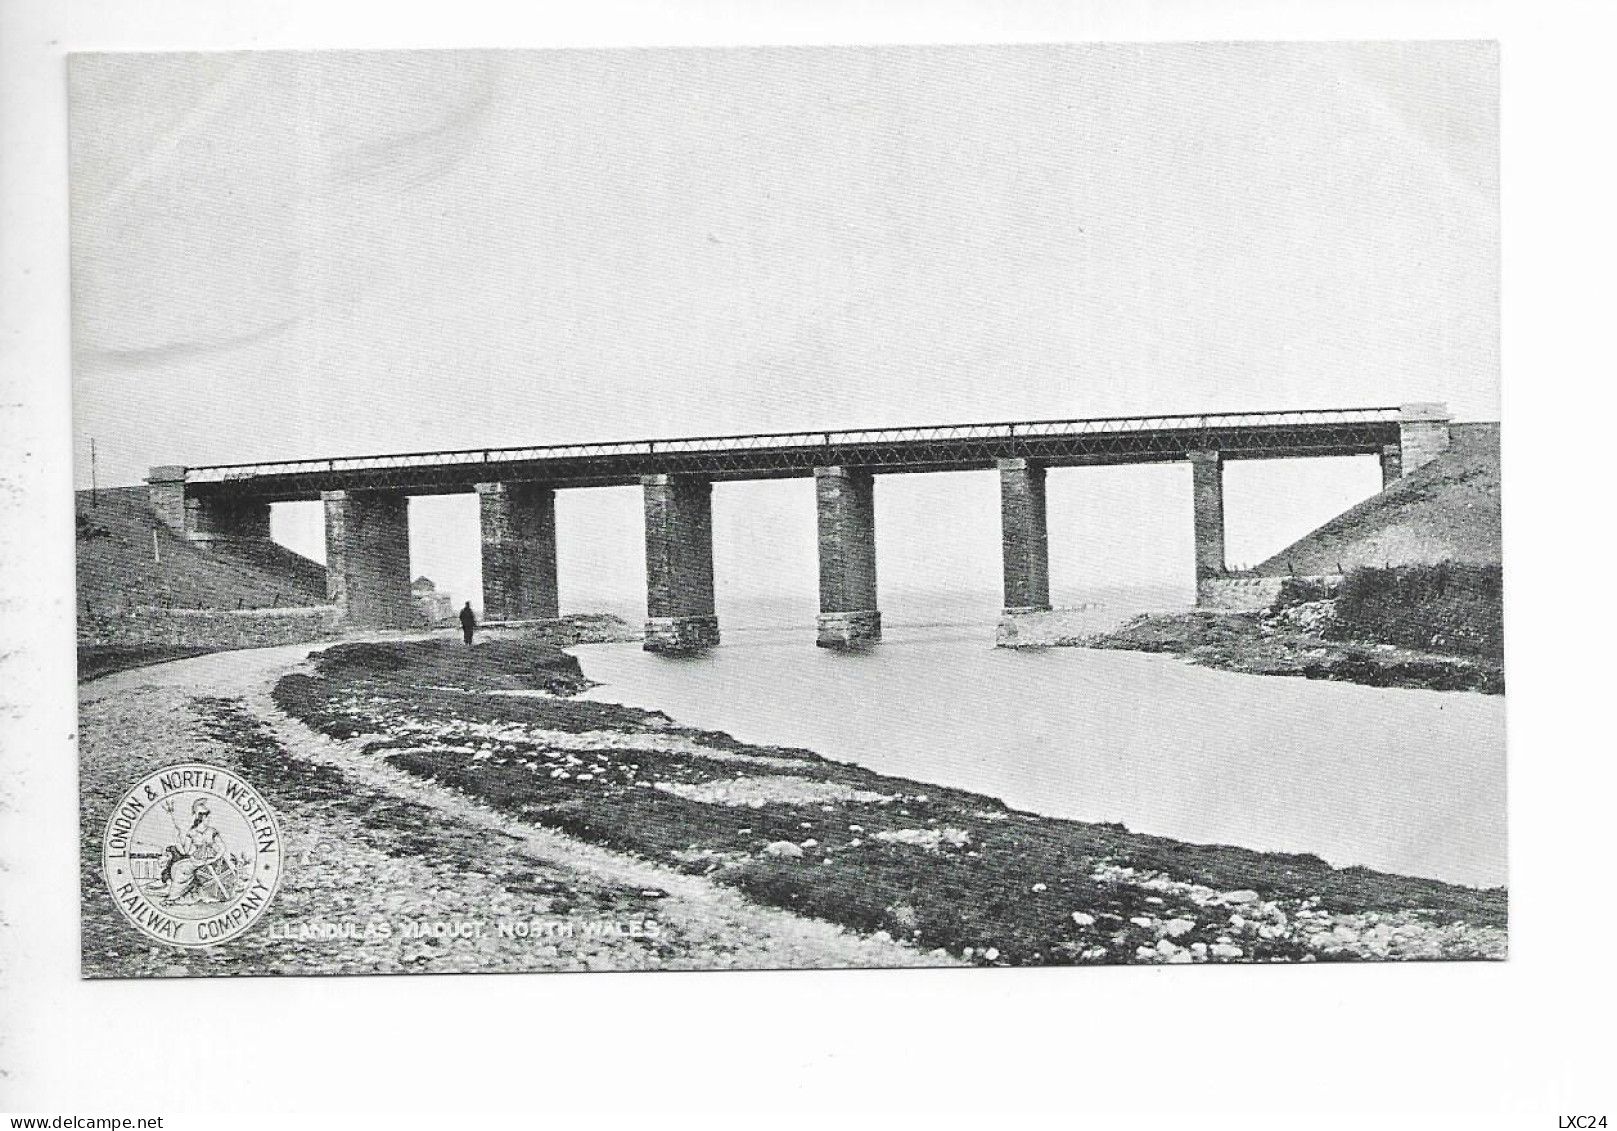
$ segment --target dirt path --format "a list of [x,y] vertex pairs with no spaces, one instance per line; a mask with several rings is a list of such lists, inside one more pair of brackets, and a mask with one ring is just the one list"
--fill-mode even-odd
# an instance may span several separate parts
[[[85,975],[90,977],[393,972],[851,967],[949,964],[949,959],[754,904],[729,889],[518,822],[359,754],[363,739],[334,742],[280,713],[268,696],[276,678],[301,666],[310,644],[202,656],[106,676],[80,687],[81,855]],[[100,836],[112,804],[133,781],[154,768],[182,761],[213,762],[245,775],[275,806],[288,848],[286,870],[273,905],[260,924],[226,946],[190,950],[151,942],[118,915],[100,875]]]

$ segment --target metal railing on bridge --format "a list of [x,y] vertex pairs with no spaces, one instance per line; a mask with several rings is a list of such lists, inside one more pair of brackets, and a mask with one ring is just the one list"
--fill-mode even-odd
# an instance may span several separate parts
[[1218,441],[1236,437],[1241,454],[1299,454],[1318,444],[1323,455],[1341,449],[1371,450],[1399,420],[1397,406],[1362,408],[1141,416],[930,425],[884,428],[735,434],[623,441],[446,450],[188,467],[186,484],[225,484],[249,480],[377,474],[407,482],[412,471],[430,473],[527,464],[618,464],[648,467],[665,460],[683,471],[721,473],[758,469],[800,467],[809,460],[836,461],[855,453],[861,463],[878,467],[978,461],[1017,451],[1057,458],[1107,452],[1119,455],[1162,453],[1167,439],[1190,446],[1228,447]]

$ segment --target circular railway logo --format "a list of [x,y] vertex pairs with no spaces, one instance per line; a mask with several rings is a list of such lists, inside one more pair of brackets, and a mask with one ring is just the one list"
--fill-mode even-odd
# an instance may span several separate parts
[[103,871],[116,906],[137,929],[157,941],[183,946],[221,944],[243,933],[264,914],[274,895],[283,870],[283,843],[275,815],[257,791],[232,772],[207,764],[191,763],[167,767],[150,774],[129,790],[112,810],[103,839]]

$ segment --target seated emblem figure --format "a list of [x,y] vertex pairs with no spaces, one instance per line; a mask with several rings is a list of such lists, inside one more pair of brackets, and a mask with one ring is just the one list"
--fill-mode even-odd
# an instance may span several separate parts
[[171,904],[195,902],[224,902],[233,898],[239,888],[239,880],[223,836],[211,820],[211,810],[205,798],[197,798],[192,805],[192,821],[190,827],[180,832],[177,843],[167,846],[167,860],[159,878],[163,902]]

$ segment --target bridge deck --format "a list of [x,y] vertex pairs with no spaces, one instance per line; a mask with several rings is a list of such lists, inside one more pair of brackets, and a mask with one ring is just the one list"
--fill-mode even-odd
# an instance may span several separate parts
[[562,488],[632,484],[649,474],[691,475],[718,481],[806,476],[817,466],[848,465],[883,473],[989,469],[997,459],[1023,457],[1051,466],[1151,463],[1183,459],[1188,450],[1218,450],[1227,459],[1261,459],[1372,454],[1399,440],[1398,407],[1368,408],[986,423],[857,430],[738,435],[427,452],[187,468],[186,492],[280,501],[316,498],[324,490],[388,489],[420,494],[466,492],[482,481],[535,481]]

